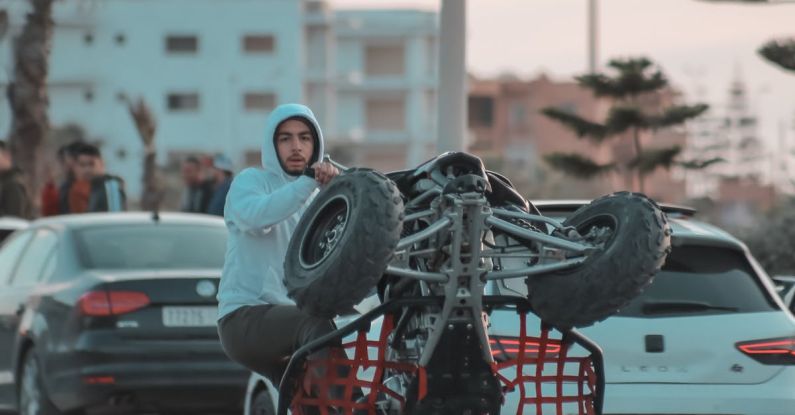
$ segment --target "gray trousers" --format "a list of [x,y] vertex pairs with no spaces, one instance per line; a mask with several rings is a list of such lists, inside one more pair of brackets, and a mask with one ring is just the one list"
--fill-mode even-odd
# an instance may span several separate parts
[[242,307],[225,316],[219,321],[218,330],[223,349],[232,360],[270,379],[274,386],[278,387],[291,355],[300,347],[334,330],[335,326],[331,320],[310,316],[293,305],[257,305]]

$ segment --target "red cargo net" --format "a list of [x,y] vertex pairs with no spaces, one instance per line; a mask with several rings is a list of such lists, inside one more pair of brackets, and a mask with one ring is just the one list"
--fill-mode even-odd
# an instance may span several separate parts
[[493,366],[496,375],[503,385],[505,392],[519,393],[517,415],[562,415],[566,414],[595,415],[594,403],[597,379],[593,366],[591,356],[568,356],[572,344],[565,344],[559,339],[550,338],[550,330],[542,327],[540,337],[528,337],[526,330],[526,314],[520,314],[520,337],[490,337],[490,344],[495,362]]
[[[323,415],[343,414],[348,415],[359,414],[377,415],[376,404],[379,394],[392,396],[405,407],[405,397],[381,382],[386,371],[392,376],[398,373],[409,373],[419,377],[419,399],[423,398],[427,390],[427,383],[424,369],[413,364],[388,361],[386,356],[388,335],[393,329],[392,315],[385,315],[378,340],[368,340],[366,331],[359,331],[354,341],[342,344],[346,356],[339,349],[327,358],[306,361],[301,384],[291,402],[291,410],[294,415],[318,414]],[[369,370],[373,374],[362,374],[359,370]],[[326,375],[321,377],[312,374],[320,371]]]
[[[518,393],[516,415],[595,415],[594,402],[597,378],[593,368],[591,356],[567,356],[572,346],[550,336],[550,330],[542,327],[539,338],[526,335],[526,314],[520,313],[520,335],[516,337],[491,336],[490,343],[494,359],[493,370],[506,393]],[[405,397],[381,382],[386,372],[391,376],[401,372],[419,377],[419,400],[423,399],[428,390],[425,369],[413,364],[388,361],[386,356],[388,335],[394,329],[391,315],[385,315],[378,340],[368,340],[365,331],[359,331],[354,341],[342,344],[345,353],[338,349],[326,358],[306,361],[300,383],[290,405],[293,415],[309,415],[360,414],[377,415],[376,402],[379,396],[391,395],[405,408]],[[362,375],[362,369],[370,372]]]

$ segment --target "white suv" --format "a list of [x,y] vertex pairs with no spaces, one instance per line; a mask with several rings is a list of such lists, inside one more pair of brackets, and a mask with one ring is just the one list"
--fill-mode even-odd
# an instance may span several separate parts
[[[615,316],[579,331],[600,346],[604,353],[606,386],[603,414],[694,414],[795,415],[795,320],[776,293],[770,279],[741,242],[718,228],[693,219],[691,210],[664,205],[673,228],[672,250],[662,270],[642,294]],[[546,216],[564,216],[578,207],[579,203],[539,203],[535,204]],[[500,317],[492,316],[493,322]]]

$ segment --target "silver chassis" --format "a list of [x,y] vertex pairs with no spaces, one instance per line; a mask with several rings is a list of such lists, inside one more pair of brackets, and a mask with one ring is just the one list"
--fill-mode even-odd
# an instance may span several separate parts
[[[464,322],[474,330],[482,346],[483,356],[486,362],[493,363],[485,326],[482,321],[484,287],[487,281],[524,277],[568,268],[582,263],[593,249],[591,245],[571,241],[513,224],[505,219],[518,218],[537,223],[541,222],[561,231],[568,231],[561,223],[547,217],[490,207],[483,193],[469,193],[440,195],[431,204],[431,209],[409,215],[404,219],[404,225],[421,218],[432,218],[432,222],[421,231],[405,237],[398,243],[394,259],[387,269],[385,274],[420,280],[426,294],[444,296],[444,303],[431,329],[419,360],[419,366],[427,366],[446,327],[454,322]],[[486,235],[493,235],[492,229],[510,237],[537,242],[540,255],[523,246],[510,248],[484,249],[483,241]],[[409,269],[409,259],[413,257],[432,256],[438,249],[419,249],[419,244],[426,241],[430,247],[442,247],[449,259],[436,271]],[[526,266],[510,269],[493,269],[492,259],[503,257],[522,258],[527,260]],[[528,264],[533,259],[537,259],[533,265]]]

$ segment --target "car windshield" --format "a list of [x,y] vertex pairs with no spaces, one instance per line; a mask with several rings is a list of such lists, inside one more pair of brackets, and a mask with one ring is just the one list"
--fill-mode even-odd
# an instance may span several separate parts
[[16,229],[0,229],[0,242],[1,242],[6,239],[9,235],[16,231]]
[[88,269],[112,269],[116,270],[135,269],[217,268],[223,267],[227,234],[225,228],[221,227],[186,225],[132,225],[93,227],[81,229],[75,233],[83,265]]
[[622,310],[618,315],[637,317],[651,317],[689,314],[717,314],[768,311],[777,310],[774,302],[765,292],[759,279],[742,252],[731,249],[693,245],[675,246],[664,266],[647,289],[629,305]]

